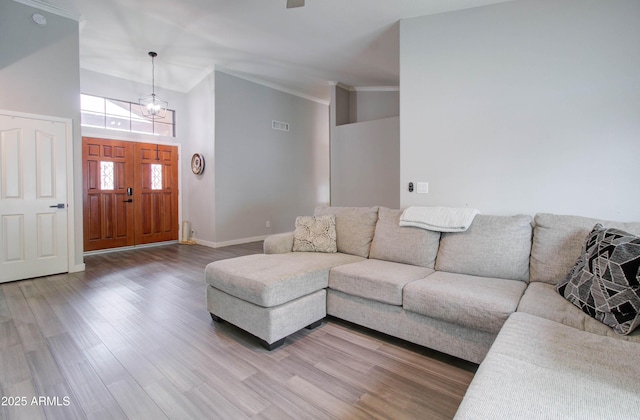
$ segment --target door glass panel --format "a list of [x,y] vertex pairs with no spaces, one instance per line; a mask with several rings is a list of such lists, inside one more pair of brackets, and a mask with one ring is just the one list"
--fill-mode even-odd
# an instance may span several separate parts
[[114,162],[102,161],[100,163],[101,173],[100,171],[101,185],[101,190],[114,190]]
[[161,190],[162,188],[162,165],[160,164],[152,164],[151,167],[151,189],[154,190]]

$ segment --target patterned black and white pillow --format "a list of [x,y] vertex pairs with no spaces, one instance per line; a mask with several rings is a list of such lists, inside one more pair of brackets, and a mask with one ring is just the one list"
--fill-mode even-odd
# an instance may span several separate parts
[[606,228],[598,223],[587,237],[582,249],[582,253],[566,279],[557,286],[557,290],[561,295],[595,319],[613,328],[616,333],[626,335],[632,332],[640,323],[640,237],[615,228]]
[[300,216],[296,218],[294,235],[293,248],[293,252],[314,252],[337,253],[336,229],[335,216],[328,216]]

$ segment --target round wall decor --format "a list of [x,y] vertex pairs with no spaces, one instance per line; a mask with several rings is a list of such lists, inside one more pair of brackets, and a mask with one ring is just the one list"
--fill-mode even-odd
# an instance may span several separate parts
[[205,166],[205,161],[203,155],[198,153],[196,153],[192,156],[191,163],[191,168],[193,173],[197,175],[201,174],[204,172]]

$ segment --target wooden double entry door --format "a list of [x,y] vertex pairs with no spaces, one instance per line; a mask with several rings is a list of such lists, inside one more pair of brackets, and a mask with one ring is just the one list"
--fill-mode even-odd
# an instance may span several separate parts
[[178,240],[178,151],[176,146],[161,145],[83,137],[83,196],[84,252],[174,240]]

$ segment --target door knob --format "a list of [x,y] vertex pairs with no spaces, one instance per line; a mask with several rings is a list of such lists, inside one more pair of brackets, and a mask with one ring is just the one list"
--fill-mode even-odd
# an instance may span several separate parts
[[50,208],[54,208],[63,209],[65,208],[65,204],[63,203],[59,203],[56,205],[49,206]]
[[131,203],[133,202],[133,199],[130,198],[130,199],[125,200],[122,202]]

